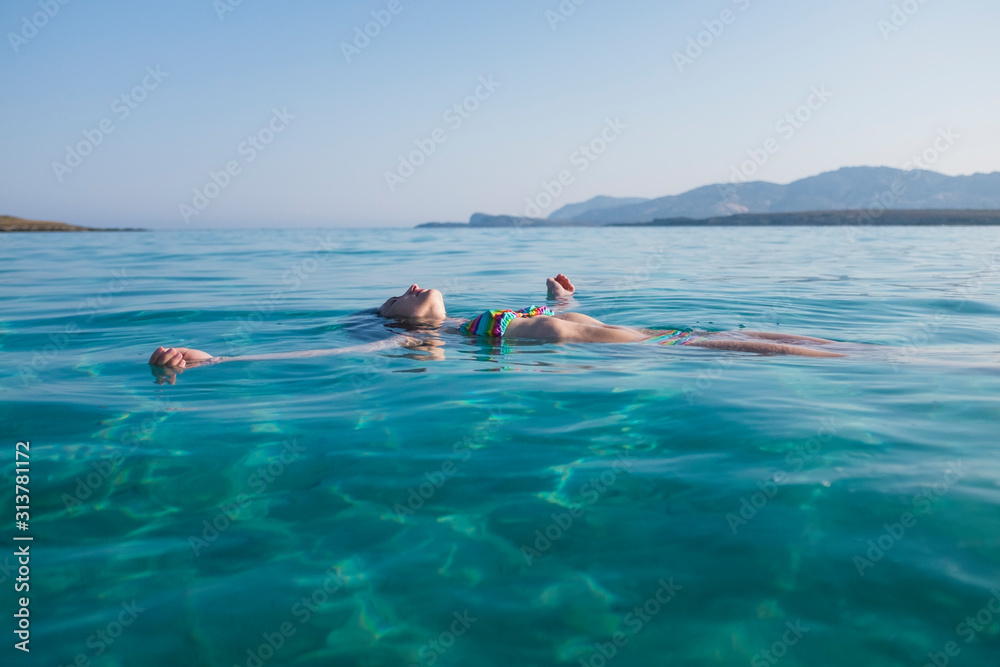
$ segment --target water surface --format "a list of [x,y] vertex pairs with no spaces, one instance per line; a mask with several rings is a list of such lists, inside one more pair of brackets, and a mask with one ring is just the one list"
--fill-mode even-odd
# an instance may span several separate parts
[[[4,503],[13,506],[13,443],[31,440],[32,664],[154,665],[763,665],[921,665],[953,643],[952,665],[1000,665],[1000,590],[1000,466],[996,457],[1000,383],[1000,231],[987,228],[619,229],[554,230],[335,230],[102,234],[11,234],[0,237],[2,410],[6,436]],[[579,285],[573,309],[614,323],[643,327],[771,330],[869,344],[869,351],[844,359],[814,359],[634,345],[491,344],[449,337],[438,360],[408,350],[266,363],[233,363],[186,371],[173,386],[156,384],[145,362],[157,344],[189,346],[224,355],[349,346],[390,335],[371,315],[355,315],[414,283],[443,290],[450,314],[469,318],[485,309],[544,304],[544,279],[562,271]],[[14,609],[11,573],[3,570],[5,608]]]

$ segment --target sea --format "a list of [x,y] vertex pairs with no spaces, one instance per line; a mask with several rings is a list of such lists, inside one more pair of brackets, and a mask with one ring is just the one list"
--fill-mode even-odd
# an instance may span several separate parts
[[[987,227],[858,227],[306,229],[7,234],[0,236],[0,394],[3,527],[0,533],[0,612],[5,618],[3,665],[92,666],[581,666],[1000,666],[1000,229]],[[431,351],[394,348],[291,360],[222,363],[159,378],[146,363],[157,346],[185,346],[227,356],[349,347],[386,339],[398,332],[372,310],[413,283],[442,290],[449,315],[470,318],[486,310],[546,305],[545,278],[567,274],[578,289],[568,309],[630,327],[768,331],[822,337],[851,344],[844,358],[812,358],[653,345],[487,341],[443,333]]]

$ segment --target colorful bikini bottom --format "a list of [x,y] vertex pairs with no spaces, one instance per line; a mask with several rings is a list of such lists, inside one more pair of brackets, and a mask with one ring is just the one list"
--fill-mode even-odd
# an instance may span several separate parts
[[671,329],[644,340],[643,342],[664,345],[688,345],[708,337],[702,333],[698,333]]

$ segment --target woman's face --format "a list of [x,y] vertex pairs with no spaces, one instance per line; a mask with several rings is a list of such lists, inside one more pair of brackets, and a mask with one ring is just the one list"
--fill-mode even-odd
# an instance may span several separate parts
[[443,298],[440,291],[433,289],[422,289],[414,283],[401,296],[391,297],[382,304],[378,311],[379,316],[390,318],[417,319],[444,319],[446,315]]

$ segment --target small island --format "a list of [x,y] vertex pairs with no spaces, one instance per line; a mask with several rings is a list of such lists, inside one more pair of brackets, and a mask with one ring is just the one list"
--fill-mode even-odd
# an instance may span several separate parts
[[128,228],[122,229],[100,228],[92,228],[51,221],[41,221],[24,219],[12,216],[2,215],[0,219],[0,232],[95,232],[118,231],[145,231],[140,229]]

